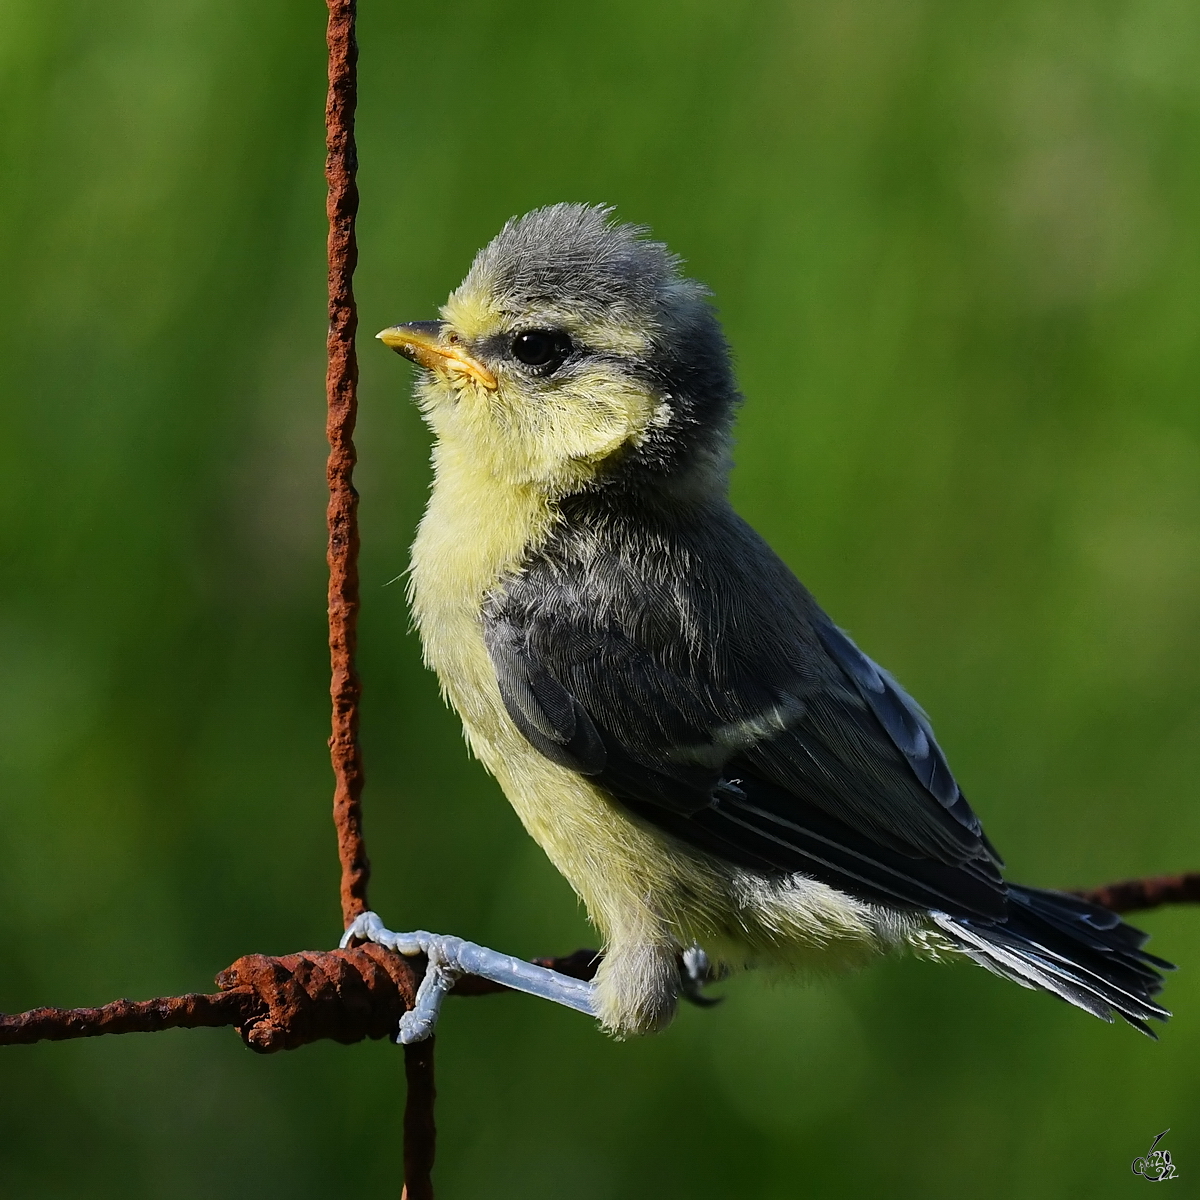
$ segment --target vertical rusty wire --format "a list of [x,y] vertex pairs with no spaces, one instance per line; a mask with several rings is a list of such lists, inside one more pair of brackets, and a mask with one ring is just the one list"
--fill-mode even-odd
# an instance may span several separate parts
[[363,836],[361,796],[364,776],[358,733],[361,687],[355,664],[356,630],[359,607],[357,495],[352,479],[356,456],[353,437],[357,413],[356,307],[351,280],[357,263],[355,224],[359,200],[356,182],[357,158],[354,130],[357,85],[356,0],[327,0],[328,89],[326,107],[326,160],[328,235],[327,433],[330,449],[327,467],[329,498],[327,511],[329,584],[328,605],[332,711],[331,756],[335,777],[334,814],[341,867],[341,909],[345,928],[366,909],[370,867]]
[[[327,0],[328,89],[326,107],[328,251],[327,433],[330,449],[327,470],[329,501],[327,510],[329,583],[328,604],[332,711],[331,756],[335,777],[334,815],[341,868],[341,904],[344,928],[366,909],[370,866],[365,847],[361,798],[364,776],[358,733],[361,687],[355,664],[356,630],[359,607],[357,496],[352,479],[356,456],[353,438],[357,412],[356,308],[351,279],[358,260],[354,226],[359,204],[354,120],[357,92],[356,0]],[[436,1139],[433,1041],[404,1047],[407,1093],[404,1120],[404,1200],[434,1200],[431,1177]]]
[[404,1165],[405,1185],[401,1200],[435,1200],[431,1177],[436,1146],[434,1056],[435,1041],[432,1037],[423,1042],[405,1046],[405,1069],[407,1092],[404,1120]]

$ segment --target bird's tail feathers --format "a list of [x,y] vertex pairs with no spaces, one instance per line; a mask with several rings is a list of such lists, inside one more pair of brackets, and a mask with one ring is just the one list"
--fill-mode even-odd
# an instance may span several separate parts
[[1173,965],[1142,949],[1148,935],[1124,923],[1112,911],[1065,893],[1009,885],[1010,912],[1006,922],[991,925],[938,912],[930,913],[940,930],[966,955],[993,973],[1027,988],[1045,990],[1111,1024],[1115,1013],[1150,1037],[1156,1036],[1146,1023],[1147,1019],[1167,1020],[1171,1013],[1151,999],[1162,987],[1161,971],[1174,969]]

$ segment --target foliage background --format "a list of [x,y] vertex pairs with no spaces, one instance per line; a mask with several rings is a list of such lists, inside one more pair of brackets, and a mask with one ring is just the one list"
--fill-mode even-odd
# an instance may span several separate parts
[[[923,699],[970,797],[1020,880],[1063,887],[1200,865],[1200,46],[1200,8],[1183,0],[705,1],[564,6],[539,0],[463,0],[451,8],[366,2],[361,17],[363,674],[373,901],[392,923],[453,931],[519,953],[563,952],[591,940],[580,910],[465,748],[408,631],[400,573],[427,486],[427,435],[408,402],[409,368],[369,340],[386,323],[429,316],[504,217],[558,199],[606,200],[656,229],[716,291],[749,398],[740,424],[736,500],[842,622]],[[237,955],[331,945],[339,933],[329,795],[323,596],[323,6],[291,0],[0,0],[0,378],[4,379],[0,458],[0,1010],[197,990]],[[667,1035],[635,1044],[608,1043],[576,1015],[514,997],[450,1004],[440,1043],[442,1197],[644,1197],[1111,1197],[1137,1186],[1128,1164],[1165,1127],[1187,1190],[1200,1168],[1200,912],[1147,914],[1156,949],[1184,964],[1166,997],[1179,1014],[1157,1044],[971,970],[895,961],[812,989],[739,980],[715,1012],[686,1011]],[[8,1049],[0,1055],[0,1195],[23,1198],[396,1195],[399,1171],[400,1055],[385,1043],[255,1058],[226,1030]]]

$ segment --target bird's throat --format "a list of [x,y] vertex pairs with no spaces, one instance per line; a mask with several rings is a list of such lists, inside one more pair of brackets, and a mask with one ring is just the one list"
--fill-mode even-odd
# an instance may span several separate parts
[[411,553],[410,600],[428,664],[437,671],[445,688],[451,692],[465,642],[481,642],[479,616],[483,599],[504,577],[519,569],[530,553],[544,543],[556,520],[556,507],[539,489],[499,479],[457,448],[442,442],[434,450],[435,483]]

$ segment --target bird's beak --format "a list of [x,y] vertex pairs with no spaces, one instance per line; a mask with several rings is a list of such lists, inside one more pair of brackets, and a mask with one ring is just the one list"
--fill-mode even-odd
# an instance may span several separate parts
[[408,323],[387,328],[376,335],[384,344],[423,368],[440,372],[448,377],[468,375],[490,391],[498,387],[497,378],[489,369],[454,344],[442,344],[441,337],[444,321],[426,321]]

